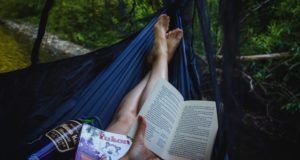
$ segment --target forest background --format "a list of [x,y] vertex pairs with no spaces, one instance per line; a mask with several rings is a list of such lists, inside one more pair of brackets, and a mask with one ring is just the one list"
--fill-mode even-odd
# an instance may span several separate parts
[[[242,56],[251,55],[262,55],[276,53],[288,53],[290,57],[277,59],[244,61],[241,63],[242,71],[256,89],[258,95],[269,106],[260,113],[265,115],[273,119],[279,119],[283,121],[289,120],[300,112],[300,46],[299,42],[300,34],[300,5],[298,0],[242,0],[242,4],[240,14],[240,51]],[[108,46],[121,40],[145,26],[153,13],[162,6],[161,0],[112,0],[57,0],[50,14],[47,31],[56,35],[63,39],[70,41],[91,49],[100,48]],[[19,23],[29,24],[37,27],[39,19],[45,0],[0,0],[0,18],[12,20]],[[222,47],[222,29],[219,18],[219,0],[208,0],[208,10],[211,21],[211,25],[213,45],[218,49],[217,55],[222,55],[220,48]],[[196,54],[203,55],[203,48],[201,36],[197,35],[195,48]],[[199,23],[195,23],[193,27],[200,28]],[[220,65],[222,60],[218,59]]]

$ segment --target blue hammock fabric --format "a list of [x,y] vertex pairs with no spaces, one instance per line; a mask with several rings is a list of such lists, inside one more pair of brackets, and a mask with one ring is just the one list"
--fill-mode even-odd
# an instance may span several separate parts
[[[84,89],[76,94],[51,114],[55,116],[49,117],[42,125],[31,134],[34,137],[43,133],[43,132],[54,124],[58,124],[69,119],[76,119],[84,117],[94,117],[99,120],[97,127],[104,129],[107,127],[110,122],[112,117],[120,102],[127,92],[133,88],[143,77],[147,71],[147,67],[144,59],[150,51],[152,47],[154,38],[153,30],[153,26],[156,22],[158,16],[156,16],[133,40],[119,55],[118,53],[113,63],[108,66]],[[173,64],[170,81],[183,95],[187,99],[194,99],[199,97],[200,93],[195,91],[200,91],[200,88],[194,88],[192,93],[193,87],[200,87],[200,79],[195,80],[197,83],[192,86],[191,77],[199,77],[199,74],[195,66],[191,67],[193,69],[188,69],[189,66],[196,64],[195,59],[191,51],[191,47],[187,46],[187,42],[183,39]],[[182,28],[179,10],[176,14],[176,27]],[[45,106],[39,106],[40,109],[32,116],[37,116],[42,113],[46,112]],[[188,61],[188,57],[192,59]]]
[[[17,145],[21,142],[21,145],[40,136],[52,127],[60,123],[70,119],[77,119],[85,117],[93,117],[98,120],[95,124],[99,128],[104,129],[108,126],[114,113],[123,97],[140,81],[147,72],[148,68],[144,59],[152,48],[154,39],[153,26],[156,22],[158,17],[161,13],[160,10],[154,17],[148,25],[138,33],[119,43],[110,47],[104,48],[85,55],[45,64],[35,64],[34,66],[21,70],[0,75],[0,84],[4,84],[7,86],[0,88],[1,122],[10,121],[2,126],[11,132],[1,133],[1,136],[8,138],[3,141],[9,151],[0,151],[4,153],[14,153]],[[170,75],[170,81],[182,94],[187,99],[201,99],[200,86],[200,74],[199,67],[192,49],[190,37],[184,37],[171,64]],[[173,28],[177,27],[183,28],[182,16],[180,10],[174,10],[172,20]]]

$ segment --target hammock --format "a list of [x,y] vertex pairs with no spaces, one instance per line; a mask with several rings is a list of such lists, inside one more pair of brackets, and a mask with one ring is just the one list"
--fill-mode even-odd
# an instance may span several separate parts
[[[15,148],[23,145],[43,134],[50,128],[60,123],[70,119],[76,119],[86,117],[93,117],[97,120],[95,125],[101,129],[105,129],[111,121],[113,115],[124,95],[134,87],[143,77],[148,70],[144,57],[146,57],[153,45],[153,26],[161,13],[166,12],[171,16],[171,28],[181,27],[187,33],[190,27],[190,22],[184,19],[184,7],[194,1],[183,1],[179,4],[166,1],[169,7],[157,12],[149,23],[145,28],[122,41],[112,46],[97,50],[87,54],[54,62],[42,64],[38,64],[38,54],[41,41],[45,30],[47,18],[53,2],[53,0],[47,0],[41,19],[40,24],[39,33],[32,52],[32,66],[25,69],[3,74],[0,74],[0,93],[1,119],[3,123],[2,127],[10,132],[1,132],[1,137],[8,137],[3,140],[3,144],[7,146],[2,155],[12,154],[16,152]],[[170,65],[170,81],[182,94],[186,100],[191,99],[201,99],[201,90],[200,67],[193,52],[191,35],[185,34]],[[214,52],[211,47],[209,36],[209,28],[205,11],[205,1],[201,0],[196,0],[197,8],[202,18],[201,23],[205,41],[204,42],[207,55],[218,108],[219,116],[221,116],[219,88],[216,82],[215,66],[213,56]]]

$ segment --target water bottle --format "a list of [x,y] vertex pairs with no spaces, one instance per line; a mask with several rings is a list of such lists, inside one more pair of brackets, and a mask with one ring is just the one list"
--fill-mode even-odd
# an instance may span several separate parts
[[30,148],[29,151],[29,155],[28,160],[41,160],[62,159],[67,159],[66,157],[71,155],[70,153],[75,149],[78,143],[79,138],[83,122],[83,120],[70,120],[57,126],[51,130],[49,131],[44,135],[37,139],[28,146]]

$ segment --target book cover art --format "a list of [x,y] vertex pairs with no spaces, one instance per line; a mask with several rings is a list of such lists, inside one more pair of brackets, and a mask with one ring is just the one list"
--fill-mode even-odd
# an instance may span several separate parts
[[132,143],[131,139],[124,135],[117,134],[100,130],[100,129],[94,127],[87,124],[84,124],[82,128],[82,129],[78,146],[76,154],[76,160],[115,160],[119,159],[125,155],[129,149]]

